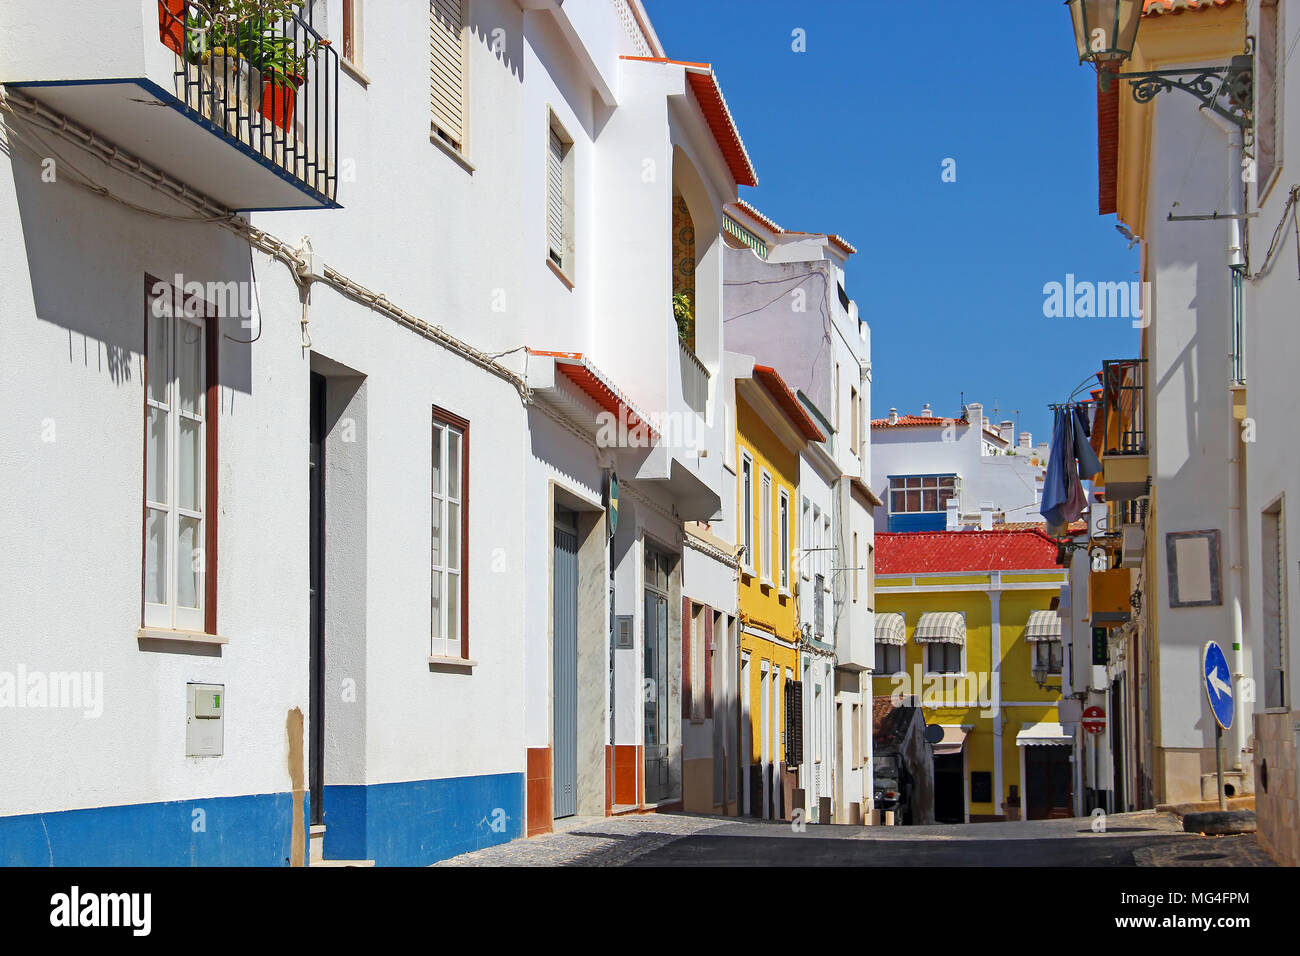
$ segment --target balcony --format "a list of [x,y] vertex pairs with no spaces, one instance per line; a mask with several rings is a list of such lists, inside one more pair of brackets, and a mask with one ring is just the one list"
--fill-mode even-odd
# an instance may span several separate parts
[[238,211],[337,208],[338,100],[338,55],[304,18],[296,15],[279,22],[212,19],[206,11],[218,5],[174,0],[7,0],[0,7],[0,82],[38,104],[47,123],[51,112],[65,117],[229,209]]
[[1102,383],[1102,453],[1103,477],[1107,501],[1113,502],[1128,501],[1147,494],[1150,474],[1146,422],[1146,359],[1126,359],[1103,362]]
[[679,349],[680,369],[684,401],[697,414],[704,415],[706,411],[710,376],[708,370],[685,341],[678,339]]

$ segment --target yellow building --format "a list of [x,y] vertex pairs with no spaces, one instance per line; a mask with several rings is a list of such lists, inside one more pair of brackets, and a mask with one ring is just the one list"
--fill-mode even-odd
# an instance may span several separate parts
[[736,379],[737,540],[741,547],[738,605],[740,614],[740,684],[743,740],[740,752],[748,754],[748,771],[742,779],[744,791],[743,812],[766,818],[789,818],[796,773],[785,769],[789,731],[786,717],[800,712],[800,701],[788,699],[798,673],[799,616],[796,589],[797,522],[796,517],[800,451],[808,441],[823,441],[825,437],[778,374],[770,367],[754,366],[752,375]]
[[872,693],[877,697],[912,698],[922,706],[926,724],[942,727],[942,739],[934,743],[935,822],[967,822],[1071,816],[1080,813],[1076,729],[1062,727],[1058,711],[1063,667],[1060,619],[1053,604],[1066,580],[1066,570],[1056,565],[1057,544],[1037,529],[883,534],[876,535],[876,664]]

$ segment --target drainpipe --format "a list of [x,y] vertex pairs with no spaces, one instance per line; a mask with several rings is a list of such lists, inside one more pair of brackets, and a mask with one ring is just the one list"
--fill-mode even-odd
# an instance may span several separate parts
[[[1242,770],[1242,757],[1247,741],[1246,721],[1248,709],[1242,694],[1245,671],[1245,656],[1243,634],[1242,539],[1242,495],[1240,471],[1245,455],[1245,449],[1236,420],[1229,414],[1228,498],[1227,531],[1229,564],[1227,604],[1232,650],[1235,713],[1233,731],[1234,744],[1230,762],[1233,770]],[[1228,256],[1230,266],[1244,266],[1244,207],[1246,183],[1237,181],[1243,162],[1243,132],[1241,127],[1207,110],[1205,115],[1227,133],[1229,173],[1232,183],[1229,189],[1229,222],[1230,237]]]

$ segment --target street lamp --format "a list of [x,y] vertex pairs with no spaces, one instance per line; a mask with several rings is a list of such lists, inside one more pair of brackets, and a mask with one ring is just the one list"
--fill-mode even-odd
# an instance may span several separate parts
[[[1246,53],[1232,57],[1228,66],[1183,70],[1164,70],[1121,73],[1119,69],[1132,55],[1147,0],[1065,0],[1071,15],[1080,63],[1089,62],[1097,69],[1101,91],[1106,92],[1115,78],[1130,80],[1134,101],[1146,104],[1164,90],[1181,89],[1193,95],[1207,108],[1243,129],[1252,126],[1253,44],[1249,39]],[[1219,102],[1226,96],[1226,105]]]
[[1047,663],[1038,659],[1035,651],[1035,661],[1031,669],[1031,676],[1036,685],[1041,689],[1046,689],[1048,678],[1048,670]]

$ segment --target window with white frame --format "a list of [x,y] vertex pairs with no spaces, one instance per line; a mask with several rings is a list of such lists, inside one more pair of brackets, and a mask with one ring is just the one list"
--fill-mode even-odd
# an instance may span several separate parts
[[963,655],[963,645],[950,642],[930,642],[925,645],[926,663],[926,672],[938,674],[959,674],[965,672],[962,661]]
[[764,468],[762,472],[761,483],[760,512],[761,553],[759,557],[761,561],[760,576],[764,583],[771,584],[773,571],[772,548],[772,481],[771,476]]
[[457,152],[464,152],[466,137],[466,112],[465,93],[468,65],[464,0],[430,0],[431,84],[432,134]]
[[781,589],[788,590],[790,586],[789,562],[790,558],[789,533],[789,496],[787,490],[781,489],[779,495],[779,530],[778,534],[779,542],[779,564],[780,570],[779,585]]
[[956,475],[941,476],[890,476],[890,514],[913,513],[940,513],[946,511],[948,501],[959,493]]
[[850,449],[853,455],[859,455],[860,428],[859,423],[859,412],[860,406],[857,389],[851,386],[850,391]]
[[904,649],[901,645],[883,642],[875,642],[876,673],[888,675],[900,673],[904,670],[903,655]]
[[216,407],[215,383],[209,380],[215,369],[215,356],[210,356],[209,324],[217,321],[207,303],[199,297],[182,297],[182,291],[164,283],[146,279],[146,312],[144,441],[145,445],[143,537],[143,592],[142,627],[209,633],[215,630],[215,608],[211,606],[209,583],[215,573],[215,557],[207,545],[215,516],[215,487],[208,479],[216,470]]
[[467,598],[468,588],[465,564],[468,522],[467,506],[469,422],[437,407],[433,409],[431,475],[431,655],[437,657],[468,658]]
[[1058,675],[1062,674],[1063,650],[1062,642],[1058,640],[1044,640],[1034,642],[1034,668],[1044,668],[1049,675]]
[[742,459],[741,470],[742,474],[741,515],[742,541],[744,549],[743,564],[752,573],[755,569],[753,523],[753,459],[748,453],[742,451]]
[[831,572],[834,566],[833,555],[833,538],[830,513],[826,511],[823,515],[823,524],[821,544],[822,549],[819,553],[822,557],[822,575],[825,591],[830,591]]

